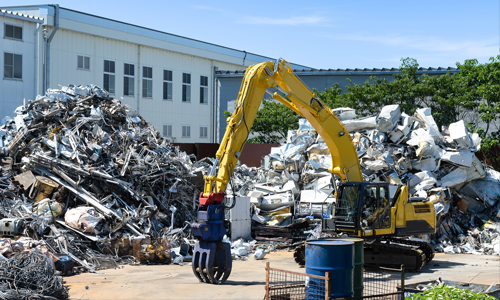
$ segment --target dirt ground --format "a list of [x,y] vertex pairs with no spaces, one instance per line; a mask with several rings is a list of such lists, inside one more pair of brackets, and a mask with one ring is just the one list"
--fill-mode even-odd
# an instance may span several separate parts
[[[250,257],[247,261],[234,261],[231,275],[226,283],[219,285],[215,285],[200,283],[192,273],[191,266],[167,265],[143,265],[133,266],[127,265],[119,269],[102,270],[97,273],[86,273],[74,276],[65,277],[66,283],[70,288],[71,299],[152,299],[249,299],[262,300],[265,293],[264,289],[266,278],[265,268],[266,262],[270,262],[271,267],[286,270],[305,273],[305,268],[300,268],[293,260],[293,252],[275,252],[267,255],[264,260],[257,261]],[[499,256],[493,256],[462,254],[437,254],[434,259],[420,271],[406,274],[405,280],[407,284],[436,279],[440,277],[444,280],[449,280],[491,285],[494,281],[500,282],[500,261]]]

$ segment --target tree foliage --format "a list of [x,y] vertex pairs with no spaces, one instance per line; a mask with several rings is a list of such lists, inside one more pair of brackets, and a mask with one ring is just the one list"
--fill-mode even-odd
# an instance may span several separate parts
[[[471,125],[471,129],[476,131],[483,137],[483,146],[497,145],[500,132],[494,123],[500,116],[500,56],[490,58],[487,63],[481,64],[475,59],[469,59],[463,63],[457,63],[459,73],[448,73],[438,76],[423,74],[417,74],[419,66],[416,60],[412,58],[401,58],[400,72],[393,75],[394,80],[390,81],[373,76],[361,84],[354,84],[351,80],[343,92],[338,83],[323,91],[313,90],[330,108],[347,107],[355,109],[358,117],[376,115],[384,105],[399,104],[402,111],[412,115],[419,108],[430,107],[434,118],[438,126],[446,126],[451,123],[463,120]],[[267,100],[257,116],[252,131],[258,135],[252,142],[277,142],[286,136],[287,130],[296,129],[298,116],[289,109],[278,103]],[[478,127],[479,122],[485,122],[485,129]]]
[[481,293],[476,293],[471,291],[467,289],[461,289],[457,287],[444,284],[434,286],[423,292],[413,294],[405,299],[414,300],[435,300],[433,299],[466,300],[489,299],[493,300],[496,299],[495,297]]
[[[286,139],[288,130],[298,129],[299,125],[298,126],[299,115],[282,104],[270,99],[263,99],[263,107],[259,109],[253,124],[250,130],[251,134],[255,134],[255,136],[247,140],[247,143],[279,143]],[[230,116],[230,112],[224,111],[226,118]]]
[[299,115],[282,104],[270,99],[265,99],[263,102],[263,106],[258,112],[250,132],[257,134],[255,137],[248,139],[248,143],[279,143],[285,139],[286,139],[288,130],[298,129],[298,125]]

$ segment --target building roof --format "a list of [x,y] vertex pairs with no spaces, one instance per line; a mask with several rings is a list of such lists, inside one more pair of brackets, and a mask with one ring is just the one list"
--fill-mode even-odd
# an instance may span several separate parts
[[[400,73],[399,68],[356,68],[352,69],[348,68],[346,69],[293,69],[294,72],[300,75],[380,75],[387,74]],[[427,73],[440,74],[444,74],[448,72],[455,73],[459,72],[458,68],[450,67],[431,67],[425,68],[421,67],[417,69],[417,74]],[[217,70],[214,74],[224,76],[225,75],[242,76],[245,72],[245,70],[241,71],[235,70],[236,71],[228,70]]]
[[[84,23],[120,31],[152,38],[191,47],[228,55],[248,60],[261,62],[276,59],[265,56],[249,52],[194,39],[166,32],[137,25],[86,13],[62,7],[59,7],[60,11],[60,17]],[[43,4],[41,5],[30,5],[10,6],[5,8],[17,9],[24,8],[38,8],[46,14],[51,16],[55,16],[55,4]],[[302,68],[307,70],[312,68],[306,66],[292,63],[293,67]]]
[[0,16],[5,16],[19,19],[38,23],[42,23],[43,22],[43,18],[33,16],[19,13],[17,12],[9,11],[0,9]]

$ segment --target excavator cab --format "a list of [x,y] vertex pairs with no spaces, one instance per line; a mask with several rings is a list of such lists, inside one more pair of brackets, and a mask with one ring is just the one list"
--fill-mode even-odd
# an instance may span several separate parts
[[337,201],[335,211],[335,226],[337,231],[350,231],[355,234],[358,232],[369,232],[373,230],[387,229],[391,228],[391,198],[389,194],[389,187],[388,183],[382,182],[346,182],[340,184],[337,191]]

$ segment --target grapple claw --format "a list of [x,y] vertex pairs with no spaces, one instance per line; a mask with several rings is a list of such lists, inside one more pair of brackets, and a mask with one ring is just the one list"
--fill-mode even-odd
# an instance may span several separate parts
[[228,243],[216,242],[196,241],[193,256],[192,266],[195,276],[202,282],[216,284],[220,284],[226,281],[230,274],[232,266],[232,262],[230,250],[230,246]]
[[215,198],[202,198],[200,195],[200,206],[198,209],[198,222],[190,224],[193,235],[197,239],[194,250],[192,264],[192,268],[195,275],[201,282],[216,284],[220,284],[226,281],[230,274],[232,266],[232,261],[230,249],[230,244],[221,242],[226,231],[224,224],[224,206],[221,202],[224,200],[223,193],[217,194]]

